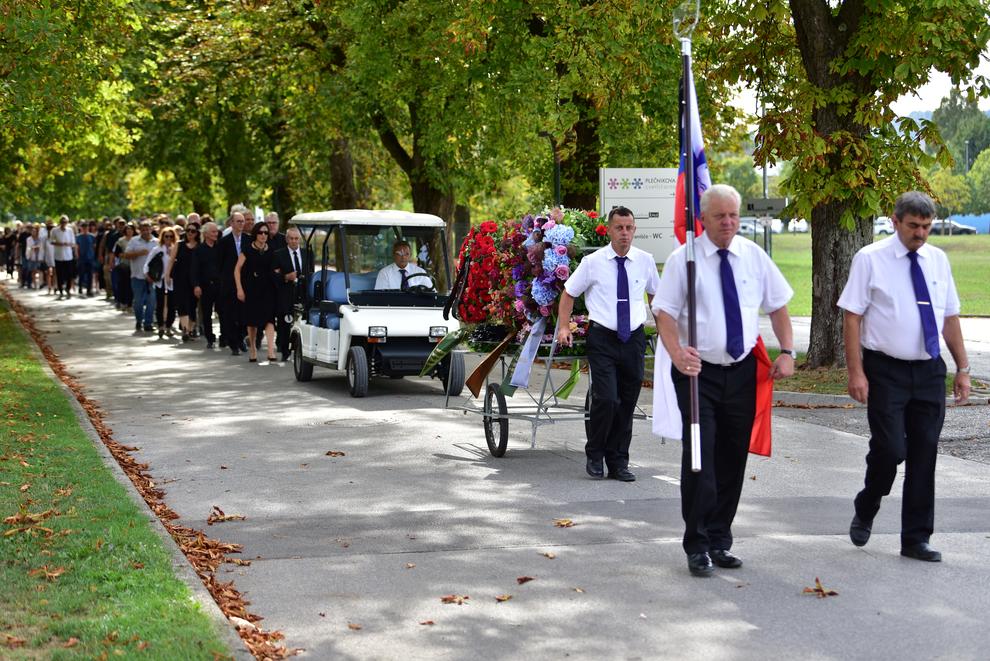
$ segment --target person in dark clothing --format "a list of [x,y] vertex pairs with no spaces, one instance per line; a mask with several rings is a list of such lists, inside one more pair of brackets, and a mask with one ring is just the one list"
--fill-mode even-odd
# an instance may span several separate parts
[[207,221],[202,228],[203,240],[195,249],[190,271],[190,282],[194,295],[200,302],[201,314],[200,318],[203,328],[203,333],[207,340],[207,349],[214,349],[216,338],[213,329],[213,311],[218,302],[221,287],[220,282],[221,278],[218,241],[219,229],[215,223]]
[[241,351],[247,351],[244,341],[244,326],[242,320],[242,305],[237,296],[237,289],[234,277],[234,271],[243,248],[250,240],[243,232],[245,220],[243,212],[236,211],[231,214],[230,224],[231,232],[221,238],[218,244],[218,254],[220,278],[220,299],[221,347],[225,343],[230,347],[232,355],[239,355]]
[[277,330],[277,347],[284,362],[288,359],[290,348],[289,344],[295,304],[305,299],[306,291],[306,276],[312,269],[311,258],[300,248],[301,236],[299,230],[293,227],[286,231],[287,246],[274,252],[275,265],[274,263],[277,288],[276,324]]
[[80,234],[76,237],[77,255],[78,290],[81,296],[85,290],[86,297],[92,297],[93,278],[96,267],[96,243],[95,236],[90,233],[90,225],[85,222],[80,222]]
[[237,289],[237,299],[244,304],[244,318],[247,330],[250,361],[257,362],[256,338],[258,329],[263,329],[267,343],[269,363],[276,361],[274,341],[274,324],[276,305],[276,291],[273,252],[266,244],[270,233],[265,223],[257,223],[252,230],[251,243],[243,248],[235,268],[234,276]]
[[187,342],[191,340],[195,319],[196,298],[193,291],[191,274],[195,251],[199,244],[199,226],[188,226],[183,234],[184,238],[176,247],[174,260],[170,263],[171,277],[173,289],[172,300],[179,320],[182,342]]

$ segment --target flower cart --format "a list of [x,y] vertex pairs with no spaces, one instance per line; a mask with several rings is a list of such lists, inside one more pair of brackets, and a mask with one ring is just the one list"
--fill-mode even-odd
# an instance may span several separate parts
[[[607,243],[607,229],[595,213],[556,209],[506,222],[487,221],[470,230],[461,247],[458,258],[458,270],[446,312],[460,321],[460,328],[441,340],[424,369],[439,361],[460,344],[466,343],[469,351],[482,359],[465,383],[472,394],[464,397],[446,395],[445,408],[480,414],[490,454],[500,458],[507,451],[509,420],[525,421],[531,425],[531,447],[535,447],[537,431],[541,426],[567,420],[584,420],[586,428],[591,404],[590,371],[588,392],[581,404],[567,401],[581,377],[588,320],[578,300],[570,324],[575,341],[572,347],[560,347],[555,339],[557,300],[569,275],[584,255]],[[532,366],[539,361],[546,369],[531,385]],[[637,419],[649,419],[645,411],[637,410]]]

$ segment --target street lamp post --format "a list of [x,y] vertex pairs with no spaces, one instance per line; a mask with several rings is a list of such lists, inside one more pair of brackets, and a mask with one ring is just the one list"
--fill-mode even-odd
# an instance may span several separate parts
[[965,143],[965,173],[968,174],[970,166],[969,151],[969,146],[970,140],[966,138]]
[[547,131],[541,131],[538,136],[547,138],[550,144],[554,163],[554,194],[555,206],[561,207],[561,161],[557,145],[552,135]]

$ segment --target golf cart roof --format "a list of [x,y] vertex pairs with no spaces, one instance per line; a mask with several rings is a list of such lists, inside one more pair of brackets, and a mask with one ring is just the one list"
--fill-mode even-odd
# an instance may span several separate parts
[[434,215],[394,210],[327,210],[329,211],[313,212],[296,214],[291,220],[292,224],[307,226],[338,225],[392,226],[396,225],[426,227],[446,227],[444,220]]

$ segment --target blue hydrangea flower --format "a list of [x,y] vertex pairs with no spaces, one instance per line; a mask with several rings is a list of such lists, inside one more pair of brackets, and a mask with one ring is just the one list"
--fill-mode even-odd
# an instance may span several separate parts
[[550,242],[555,245],[565,245],[571,242],[575,235],[574,229],[568,226],[559,224],[545,232],[544,240]]

